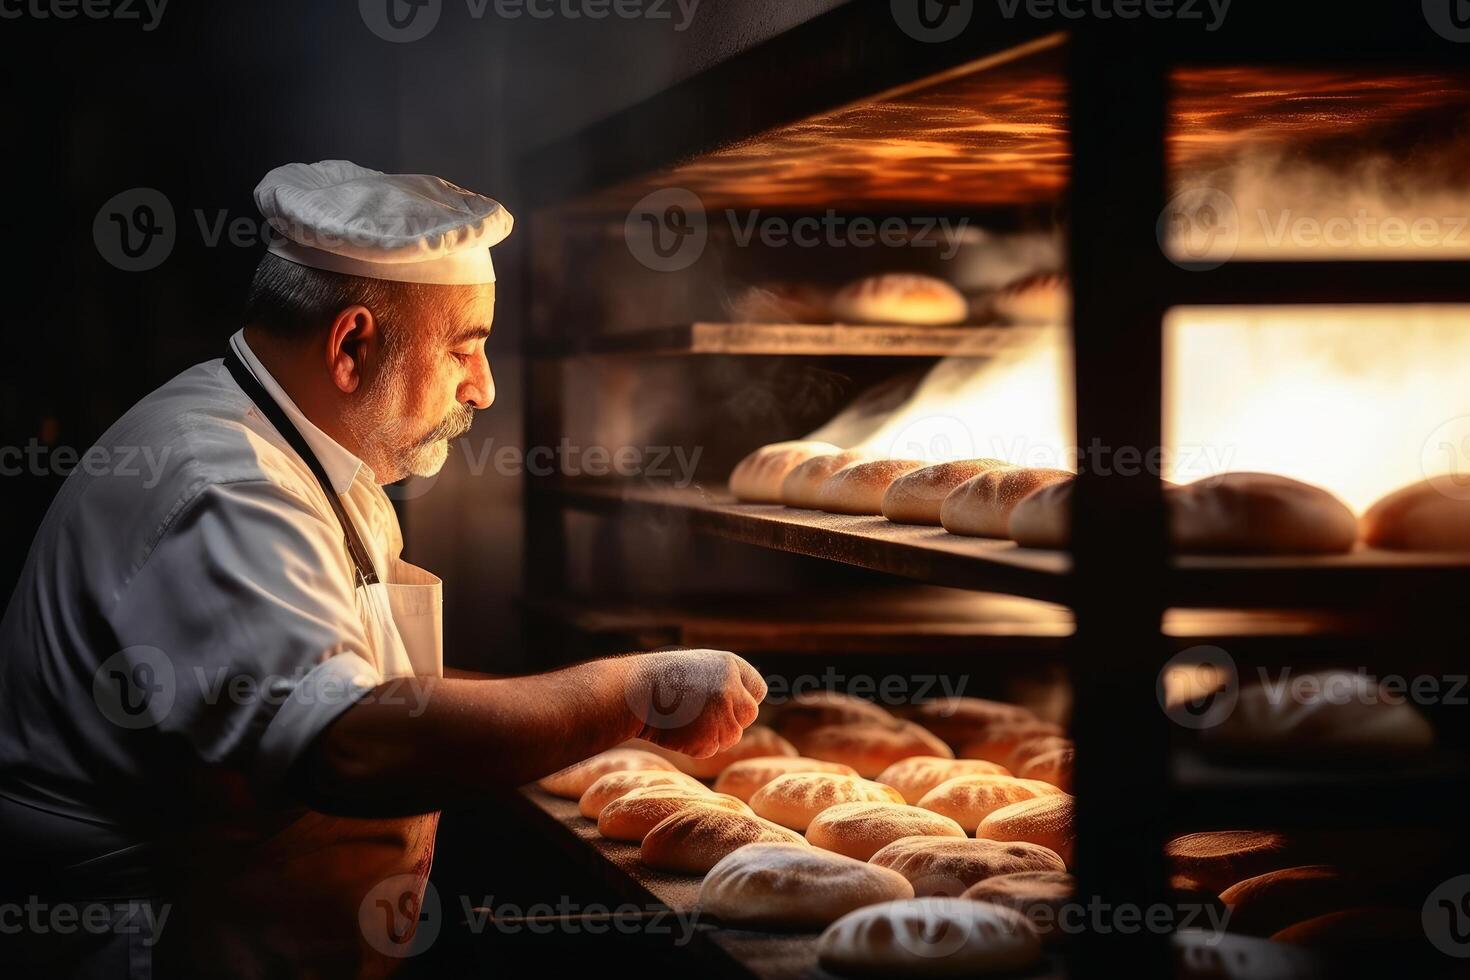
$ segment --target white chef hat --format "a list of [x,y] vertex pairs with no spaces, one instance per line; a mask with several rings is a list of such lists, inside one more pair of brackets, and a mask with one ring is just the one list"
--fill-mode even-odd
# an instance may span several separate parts
[[495,277],[489,249],[510,234],[514,218],[498,202],[429,175],[389,175],[339,159],[310,164],[292,163],[271,170],[254,189],[256,205],[275,232],[268,252],[297,264],[339,273],[391,281],[452,285],[491,283]]

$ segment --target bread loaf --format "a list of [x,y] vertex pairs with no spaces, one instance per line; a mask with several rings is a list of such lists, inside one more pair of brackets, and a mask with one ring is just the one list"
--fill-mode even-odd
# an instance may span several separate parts
[[1042,721],[1029,710],[1019,705],[987,699],[964,696],[949,696],[895,709],[894,714],[921,725],[955,749],[959,748],[993,726],[1032,724]]
[[950,817],[967,829],[978,827],[983,820],[993,812],[1016,803],[1042,796],[1057,795],[1062,792],[1051,784],[1007,776],[975,774],[955,777],[939,784],[918,801],[918,806]]
[[947,780],[958,776],[977,775],[1010,775],[1004,767],[984,760],[947,758],[939,756],[911,756],[889,766],[876,777],[878,782],[892,787],[902,794],[905,802],[917,805],[926,793]]
[[865,861],[884,846],[902,837],[926,835],[931,836],[964,838],[968,836],[964,829],[951,819],[924,809],[899,803],[869,802],[840,803],[815,815],[807,830],[807,841],[813,845]]
[[820,929],[853,909],[896,899],[912,897],[912,889],[907,880],[891,870],[801,844],[757,843],[738,848],[717,863],[703,880],[698,901],[700,912],[717,918],[725,925],[751,928]]
[[799,756],[795,757],[763,757],[741,760],[726,767],[715,781],[714,790],[747,802],[760,789],[781,775],[798,772],[829,773],[857,777],[856,771],[849,766]]
[[614,748],[598,754],[541,779],[538,783],[539,787],[549,793],[568,799],[579,800],[591,784],[606,773],[627,770],[651,770],[678,771],[673,764],[660,756],[651,752],[634,749]]
[[1017,777],[1048,783],[1070,793],[1072,789],[1072,778],[1075,759],[1075,747],[1066,747],[1057,749],[1035,756],[1021,766],[1017,773]]
[[794,772],[779,776],[754,793],[749,800],[751,808],[757,815],[791,829],[805,831],[816,816],[824,810],[842,803],[859,802],[902,802],[902,795],[890,787],[863,778],[827,773]]
[[677,771],[641,770],[627,770],[604,774],[592,783],[579,799],[579,812],[585,817],[596,820],[607,804],[633,790],[653,786],[674,786],[696,793],[708,793],[707,788],[693,778]]
[[1061,944],[1070,929],[1075,927],[1066,910],[1072,901],[1076,886],[1074,876],[1063,870],[1028,870],[997,875],[977,881],[960,896],[971,901],[987,902],[1009,908],[1023,915],[1036,930],[1045,945]]
[[1059,854],[1069,868],[1073,865],[1075,840],[1074,799],[1070,795],[1058,794],[1040,796],[1004,807],[991,813],[982,820],[976,831],[977,838],[1010,841],[1025,841],[1047,847]]
[[828,725],[854,723],[869,723],[897,729],[902,727],[901,721],[883,707],[867,700],[836,691],[820,690],[795,694],[783,704],[770,704],[770,725],[787,738],[794,740],[810,730]]
[[837,471],[827,478],[817,490],[817,508],[829,513],[855,515],[877,515],[881,513],[884,496],[895,480],[924,466],[923,461],[911,460],[883,459],[854,463]]
[[1173,839],[1164,848],[1173,873],[1192,879],[1208,890],[1222,892],[1237,882],[1271,871],[1297,864],[1291,843],[1283,834],[1266,831],[1237,830],[1193,833]]
[[953,755],[945,743],[917,724],[904,721],[896,727],[867,723],[824,726],[794,737],[793,741],[803,755],[849,765],[864,777],[873,778],[894,763],[912,756],[925,755],[943,757]]
[[840,289],[833,298],[832,309],[839,322],[859,324],[948,325],[963,322],[968,313],[968,302],[958,290],[942,280],[929,276],[909,274],[886,274],[857,280]]
[[669,758],[680,771],[700,779],[714,779],[730,765],[743,759],[769,757],[796,757],[799,753],[788,740],[766,725],[753,724],[744,729],[737,744],[706,759],[698,759],[678,753],[671,753]]
[[1012,975],[1033,969],[1042,958],[1041,943],[1034,930],[1017,912],[1001,906],[953,898],[918,898],[863,907],[838,919],[820,936],[817,947],[819,965],[828,972],[851,977],[972,977],[996,974]]
[[942,503],[940,514],[942,526],[951,534],[1005,539],[1010,536],[1009,523],[1013,511],[1021,501],[1045,487],[1074,480],[1074,475],[1062,470],[1019,467],[987,471],[957,486]]
[[872,459],[866,454],[851,449],[833,454],[812,456],[792,468],[783,479],[780,492],[780,502],[793,508],[820,509],[820,488],[829,477],[847,465]]
[[603,807],[598,817],[598,830],[600,835],[608,839],[640,842],[654,826],[675,813],[696,806],[710,806],[753,815],[745,804],[732,796],[720,794],[694,792],[674,786],[655,786],[633,790]]
[[781,502],[781,489],[786,476],[797,466],[813,457],[842,453],[841,448],[830,443],[810,440],[795,440],[762,446],[744,457],[732,471],[729,481],[730,490],[737,500],[750,503],[776,504]]
[[939,526],[940,512],[943,501],[956,487],[982,473],[998,469],[1009,468],[1010,464],[991,459],[976,459],[949,462],[926,466],[907,473],[895,479],[884,493],[881,503],[881,513],[888,520],[897,523]]
[[969,739],[962,744],[958,754],[961,758],[979,758],[1005,765],[1009,768],[1009,760],[1019,745],[1040,737],[1063,737],[1063,730],[1057,725],[1039,721],[1027,721],[1018,723],[1002,723],[975,730]]
[[900,838],[878,850],[868,861],[872,864],[890,868],[902,874],[913,886],[915,896],[959,896],[976,883],[995,876],[1024,871],[1064,872],[1066,867],[1060,856],[1048,848],[1030,843],[926,836]]
[[642,842],[640,854],[642,863],[657,870],[687,874],[704,874],[728,854],[740,847],[759,842],[806,845],[801,835],[755,816],[712,806],[702,806],[683,809],[669,816],[649,830]]
[[1383,549],[1440,552],[1470,552],[1470,492],[1457,482],[1462,477],[1451,475],[1411,485],[1386,496],[1371,506],[1361,519],[1363,541],[1369,546]]

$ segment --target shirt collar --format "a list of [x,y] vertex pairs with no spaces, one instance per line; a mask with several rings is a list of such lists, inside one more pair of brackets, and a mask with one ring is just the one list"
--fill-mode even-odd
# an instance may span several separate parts
[[318,458],[335,492],[345,496],[361,471],[372,477],[371,470],[357,457],[312,423],[299,409],[262,364],[246,342],[242,328],[231,337],[230,343],[250,371],[280,407]]

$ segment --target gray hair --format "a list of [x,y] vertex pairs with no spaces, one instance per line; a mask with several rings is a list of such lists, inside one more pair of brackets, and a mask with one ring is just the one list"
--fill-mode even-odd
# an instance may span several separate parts
[[245,306],[245,321],[283,339],[302,339],[330,324],[340,311],[354,305],[366,306],[391,334],[397,332],[392,325],[400,321],[403,315],[431,299],[431,288],[411,283],[393,282],[341,274],[307,267],[267,253],[257,266],[248,291]]

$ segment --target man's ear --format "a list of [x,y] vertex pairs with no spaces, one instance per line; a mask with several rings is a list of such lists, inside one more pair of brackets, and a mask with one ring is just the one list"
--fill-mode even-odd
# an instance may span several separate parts
[[334,319],[327,338],[326,357],[330,377],[337,388],[344,393],[352,393],[362,384],[366,365],[376,356],[380,342],[379,327],[371,310],[361,304],[342,309]]

